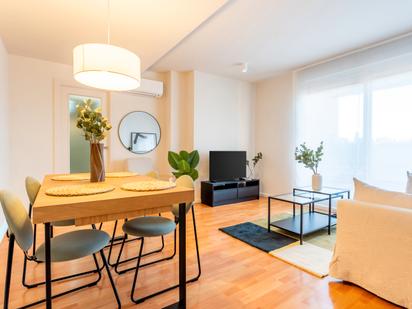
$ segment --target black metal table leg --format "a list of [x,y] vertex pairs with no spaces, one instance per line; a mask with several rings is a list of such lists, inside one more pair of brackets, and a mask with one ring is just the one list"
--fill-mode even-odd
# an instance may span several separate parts
[[186,203],[180,203],[179,206],[179,308],[186,308]]
[[6,279],[5,283],[4,294],[4,300],[3,307],[4,309],[8,309],[9,298],[12,270],[12,266],[14,249],[14,245],[15,239],[14,234],[9,234],[8,256],[7,261]]
[[295,217],[295,213],[296,213],[295,209],[295,205],[297,204],[293,203],[293,217]]
[[331,233],[331,212],[332,202],[332,198],[333,197],[329,196],[329,202],[328,200],[329,205],[328,210],[328,235],[332,234]]
[[303,206],[304,205],[300,204],[300,245],[304,244],[303,243]]
[[179,302],[168,306],[164,307],[164,309],[169,309],[173,308],[186,309],[186,203],[180,203],[179,206],[179,224],[178,222],[179,228]]
[[270,231],[270,225],[271,221],[270,223],[271,213],[271,204],[270,197],[268,197],[268,226],[267,228],[269,233]]
[[46,307],[47,309],[51,309],[52,307],[52,297],[51,276],[51,251],[50,244],[51,232],[51,228],[50,223],[46,223],[44,224],[45,228],[45,278],[46,282],[45,286],[46,298]]

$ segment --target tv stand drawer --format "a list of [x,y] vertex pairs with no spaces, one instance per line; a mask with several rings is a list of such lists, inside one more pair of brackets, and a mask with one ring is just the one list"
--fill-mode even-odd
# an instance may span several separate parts
[[219,190],[213,191],[213,201],[216,202],[221,202],[227,200],[236,200],[238,191],[237,188],[231,188],[233,189]]

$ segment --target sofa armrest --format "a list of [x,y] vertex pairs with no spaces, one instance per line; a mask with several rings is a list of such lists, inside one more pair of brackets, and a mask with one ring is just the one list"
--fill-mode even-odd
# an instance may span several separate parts
[[337,207],[337,230],[335,250],[330,266],[330,273],[333,277],[354,283],[382,297],[402,306],[412,307],[412,210],[398,207],[373,204],[352,200],[339,200]]

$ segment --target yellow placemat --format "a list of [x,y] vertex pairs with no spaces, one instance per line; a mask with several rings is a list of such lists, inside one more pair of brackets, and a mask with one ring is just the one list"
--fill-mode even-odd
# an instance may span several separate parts
[[167,181],[154,180],[152,181],[141,181],[128,183],[121,185],[121,189],[129,191],[150,191],[163,190],[171,188],[173,188],[177,185],[175,183]]
[[60,186],[54,187],[47,189],[45,193],[52,196],[80,196],[98,194],[109,192],[115,189],[115,187],[107,184],[89,183],[90,184],[70,185]]
[[132,172],[108,172],[110,173],[106,173],[106,177],[109,178],[116,178],[131,177],[136,176],[139,174]]
[[51,179],[57,181],[74,181],[85,180],[89,180],[90,178],[90,174],[88,173],[75,173],[77,174],[73,174],[57,175],[52,177]]

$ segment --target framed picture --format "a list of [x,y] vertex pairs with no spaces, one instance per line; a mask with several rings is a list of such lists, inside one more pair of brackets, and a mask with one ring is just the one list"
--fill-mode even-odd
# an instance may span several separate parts
[[129,150],[135,153],[144,153],[148,152],[152,150],[156,147],[157,143],[157,137],[156,133],[138,132],[130,132],[131,137],[130,146]]

